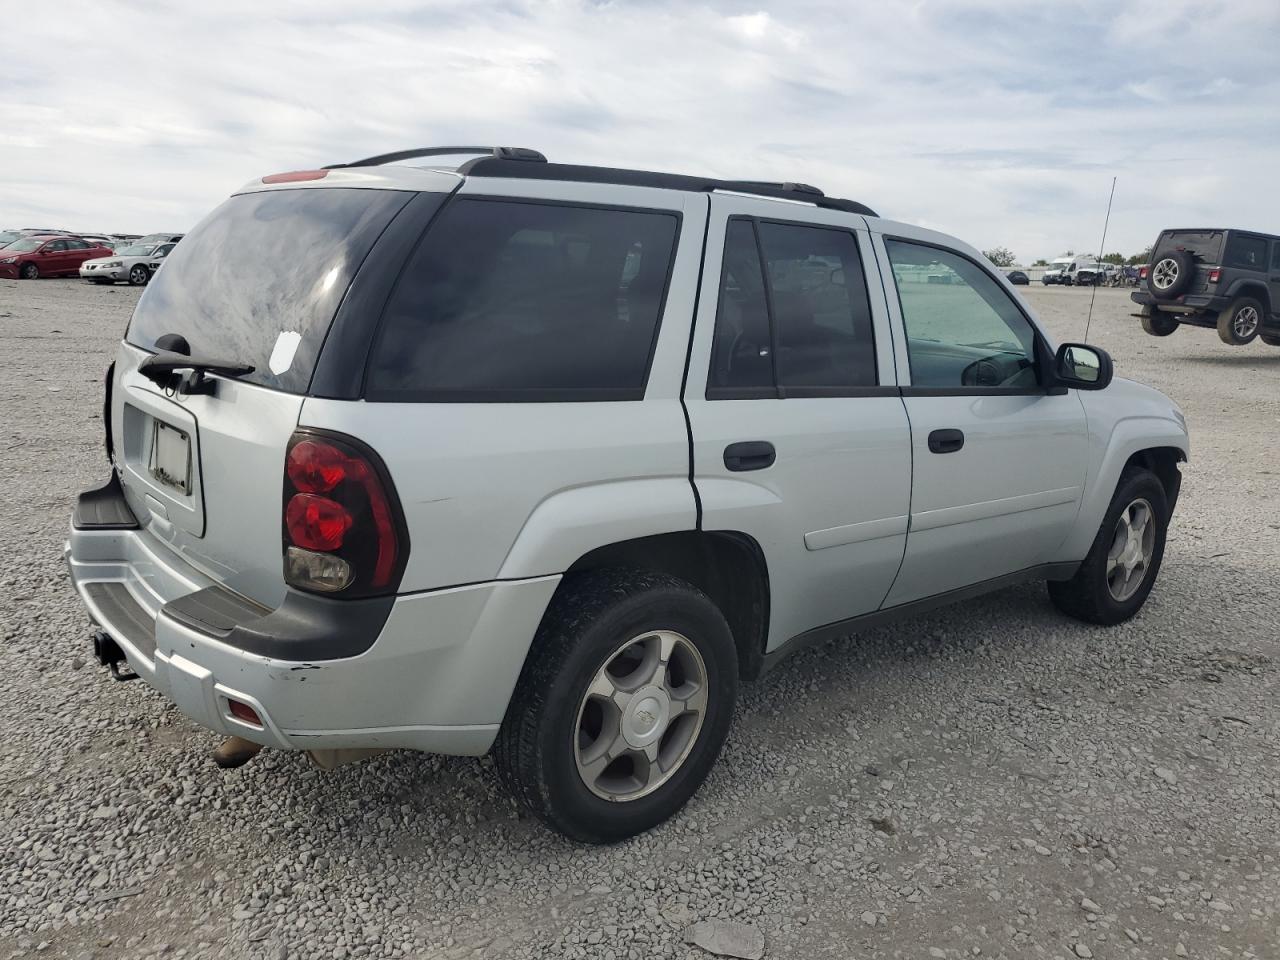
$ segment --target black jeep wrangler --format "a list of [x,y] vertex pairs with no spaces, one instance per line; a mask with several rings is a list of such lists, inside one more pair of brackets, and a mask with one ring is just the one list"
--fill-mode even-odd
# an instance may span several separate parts
[[1150,264],[1140,272],[1142,288],[1130,295],[1139,306],[1143,329],[1152,336],[1169,336],[1182,324],[1216,328],[1223,343],[1243,346],[1259,336],[1268,345],[1280,346],[1280,236],[1230,229],[1171,229],[1160,232]]

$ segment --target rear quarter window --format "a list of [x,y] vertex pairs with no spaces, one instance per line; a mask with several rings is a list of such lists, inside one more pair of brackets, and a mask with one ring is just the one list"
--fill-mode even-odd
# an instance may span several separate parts
[[[239,379],[288,392],[305,394],[328,329],[356,271],[382,231],[413,194],[407,192],[349,188],[317,188],[252,192],[231,197],[174,247],[138,302],[126,336],[129,343],[153,351],[157,338],[170,333],[184,336],[195,355],[254,364],[255,370]],[[296,334],[296,349],[275,352],[282,334]]]
[[367,376],[366,396],[369,400],[463,402],[629,400],[643,397],[680,223],[677,213],[474,198],[456,198],[444,208],[409,260],[387,306]]

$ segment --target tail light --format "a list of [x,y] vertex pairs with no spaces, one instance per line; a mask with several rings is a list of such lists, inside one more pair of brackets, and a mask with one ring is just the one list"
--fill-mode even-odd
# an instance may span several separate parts
[[290,440],[286,453],[283,501],[284,574],[287,584],[303,590],[355,598],[392,592],[398,587],[408,554],[408,536],[400,505],[385,466],[372,449],[353,438],[325,432],[298,430]]
[[1214,268],[1209,271],[1208,279],[1210,283],[1216,283],[1220,281],[1221,273],[1221,268]]
[[1148,267],[1144,266],[1139,269],[1139,279],[1146,279],[1148,275]]

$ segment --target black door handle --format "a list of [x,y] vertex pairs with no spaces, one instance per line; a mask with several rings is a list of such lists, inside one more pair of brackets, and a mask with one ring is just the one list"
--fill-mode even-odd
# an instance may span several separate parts
[[959,451],[964,445],[964,435],[962,431],[957,429],[940,429],[930,432],[928,439],[928,447],[931,452],[941,454]]
[[741,472],[768,468],[775,462],[776,452],[773,445],[766,441],[745,441],[731,444],[725,448],[723,458],[725,467],[731,472]]

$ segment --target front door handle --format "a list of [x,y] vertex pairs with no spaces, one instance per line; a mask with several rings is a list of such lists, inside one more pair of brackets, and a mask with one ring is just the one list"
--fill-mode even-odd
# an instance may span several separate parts
[[964,445],[964,435],[962,431],[957,429],[939,429],[931,432],[928,437],[928,447],[931,452],[941,454],[959,451]]
[[776,459],[776,452],[773,445],[766,441],[746,441],[731,444],[725,448],[723,456],[724,465],[730,472],[740,472],[764,469],[772,466]]

